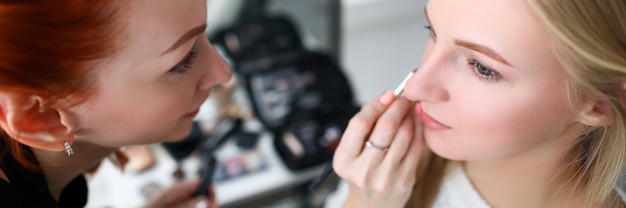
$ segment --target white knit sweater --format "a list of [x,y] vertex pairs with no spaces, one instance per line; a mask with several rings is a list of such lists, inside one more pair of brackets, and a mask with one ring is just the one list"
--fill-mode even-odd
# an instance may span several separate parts
[[[488,208],[490,207],[487,202],[483,199],[471,183],[463,168],[458,166],[443,180],[438,194],[433,205],[434,208]],[[341,208],[343,205],[347,197],[348,191],[347,183],[342,181],[335,192],[329,195],[325,204],[325,208]],[[617,192],[626,204],[626,177],[626,173],[618,181],[614,187]]]
[[466,174],[463,168],[458,167],[449,175],[443,180],[438,194],[434,202],[433,207],[436,208],[488,208],[490,207],[487,203],[479,194],[474,188]]
[[[433,205],[434,208],[486,208],[490,207],[481,197],[472,185],[462,167],[458,167],[443,180],[437,197]],[[347,183],[342,181],[335,192],[328,196],[325,204],[325,208],[341,208],[345,202],[348,192]]]

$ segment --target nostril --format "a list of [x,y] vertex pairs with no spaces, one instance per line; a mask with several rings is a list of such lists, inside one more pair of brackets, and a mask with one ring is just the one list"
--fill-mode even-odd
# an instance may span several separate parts
[[213,67],[215,68],[209,68],[209,72],[208,72],[199,80],[198,87],[199,90],[206,90],[211,88],[215,85],[228,83],[233,82],[234,78],[230,69],[227,65],[223,64],[225,65],[218,65]]
[[211,79],[210,75],[206,75],[199,81],[198,85],[198,89],[201,90],[207,90],[211,88],[213,84],[211,81]]
[[448,100],[449,98],[448,92],[445,88],[445,86],[442,81],[438,79],[436,75],[428,71],[424,71],[424,68],[420,68],[420,70],[415,71],[412,76],[407,82],[403,92],[404,97],[412,101],[427,101],[440,102]]

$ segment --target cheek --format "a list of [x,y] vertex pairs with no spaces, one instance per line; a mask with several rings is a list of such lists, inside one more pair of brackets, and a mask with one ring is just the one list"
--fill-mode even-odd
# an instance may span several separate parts
[[182,116],[190,111],[190,107],[193,99],[193,91],[187,90],[163,90],[160,88],[150,90],[142,88],[133,91],[128,89],[121,94],[111,94],[102,96],[96,99],[94,103],[83,117],[82,125],[88,134],[81,134],[84,138],[89,140],[94,143],[106,146],[122,146],[126,145],[150,143],[165,140],[169,140],[168,136],[178,128],[180,128],[179,122],[181,122]]
[[469,125],[464,128],[460,129],[466,135],[470,135],[467,139],[476,144],[475,148],[483,150],[486,154],[484,156],[490,159],[506,157],[531,149],[555,139],[563,132],[568,122],[568,117],[566,112],[556,107],[564,104],[559,102],[551,102],[547,99],[520,98],[519,100],[507,99],[495,100],[481,111],[471,111],[471,109],[464,109],[468,111],[467,117],[460,119],[465,123]]
[[494,99],[492,94],[488,97],[473,94],[457,94],[456,98],[467,102],[456,102],[447,117],[451,118],[452,133],[446,135],[430,132],[426,134],[429,145],[434,145],[433,150],[451,159],[474,160],[491,160],[502,159],[531,150],[555,140],[563,133],[573,118],[567,110],[561,107],[567,104],[564,96],[548,92],[536,94],[521,92],[508,91],[508,94],[503,94]]

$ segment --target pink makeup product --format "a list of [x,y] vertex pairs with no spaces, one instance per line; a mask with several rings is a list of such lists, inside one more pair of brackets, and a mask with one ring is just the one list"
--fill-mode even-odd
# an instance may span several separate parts
[[[332,168],[332,161],[330,161],[323,170],[321,174],[310,183],[308,187],[308,191],[310,192],[317,188],[324,180],[326,178],[332,173],[334,172]],[[400,96],[403,92],[407,81],[410,79],[417,69],[417,68],[413,70],[412,70],[396,88],[393,93],[397,96]]]

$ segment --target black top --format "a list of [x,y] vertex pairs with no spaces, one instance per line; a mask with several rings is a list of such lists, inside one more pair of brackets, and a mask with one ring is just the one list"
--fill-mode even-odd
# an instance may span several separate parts
[[62,192],[59,202],[55,201],[48,188],[45,178],[41,173],[30,171],[19,164],[7,150],[4,154],[0,154],[2,157],[0,164],[0,169],[3,170],[10,182],[0,179],[0,207],[5,207],[9,208],[18,207],[50,208],[63,207],[85,207],[87,200],[88,191],[86,181],[83,175],[78,176],[69,183]]

